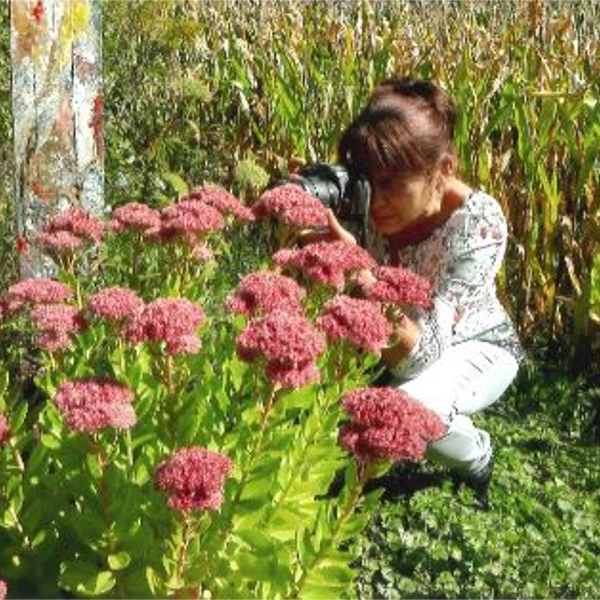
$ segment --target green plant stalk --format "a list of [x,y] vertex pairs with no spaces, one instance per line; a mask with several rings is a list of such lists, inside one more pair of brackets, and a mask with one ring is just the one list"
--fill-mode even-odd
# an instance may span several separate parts
[[350,494],[340,516],[337,520],[333,529],[330,537],[326,544],[322,542],[319,550],[312,563],[308,568],[304,570],[294,589],[293,594],[291,598],[297,599],[301,592],[305,582],[311,570],[317,568],[325,557],[324,552],[325,547],[329,548],[335,545],[339,533],[346,520],[351,516],[355,509],[359,498],[364,486],[370,478],[372,474],[374,466],[372,463],[367,463],[359,462],[359,476],[356,485]]

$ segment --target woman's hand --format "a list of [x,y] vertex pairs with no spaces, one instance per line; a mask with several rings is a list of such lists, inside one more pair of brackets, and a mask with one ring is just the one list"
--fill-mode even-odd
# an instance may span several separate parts
[[313,243],[322,242],[344,241],[353,244],[357,243],[355,236],[343,227],[339,222],[331,209],[327,209],[327,215],[328,223],[326,228],[315,230],[305,230],[299,234],[299,240],[302,245]]
[[382,350],[381,354],[381,358],[388,368],[393,368],[407,356],[418,342],[421,335],[421,331],[419,325],[404,314],[401,319],[394,325],[396,340],[395,344]]

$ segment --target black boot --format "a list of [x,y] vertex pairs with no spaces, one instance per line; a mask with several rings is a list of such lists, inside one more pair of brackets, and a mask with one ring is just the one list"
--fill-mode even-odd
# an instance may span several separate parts
[[476,499],[475,504],[476,508],[482,511],[488,511],[490,507],[489,496],[489,491],[494,465],[494,456],[492,455],[486,466],[482,470],[475,474],[462,474],[455,479],[455,484],[463,484],[473,490]]

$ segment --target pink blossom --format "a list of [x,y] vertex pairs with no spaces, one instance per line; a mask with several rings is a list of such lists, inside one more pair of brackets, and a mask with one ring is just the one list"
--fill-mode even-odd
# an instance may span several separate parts
[[349,393],[344,396],[342,403],[345,410],[354,420],[340,429],[339,442],[348,451],[364,462],[381,459],[400,460],[417,460],[422,459],[428,443],[441,437],[446,431],[446,427],[437,415],[401,390],[389,388],[364,388]]
[[44,332],[38,335],[36,340],[39,347],[47,351],[52,353],[67,349],[71,346],[72,340],[69,335],[62,331],[53,330]]
[[44,233],[55,233],[61,231],[66,231],[78,237],[93,242],[98,242],[102,237],[104,230],[104,224],[100,219],[91,215],[80,207],[75,206],[52,217],[43,230]]
[[[225,227],[225,222],[220,212],[216,209],[202,202],[195,200],[183,200],[165,209],[162,214],[159,232],[162,238],[168,240],[177,237],[183,237],[184,241],[191,242],[196,239],[196,236],[212,231],[220,230]],[[149,229],[149,234],[153,231]]]
[[8,422],[5,416],[0,413],[0,447],[6,443],[10,437],[10,431]]
[[73,293],[70,287],[63,283],[45,278],[30,278],[22,281],[9,287],[3,298],[3,302],[7,312],[14,312],[22,309],[28,303],[44,303],[49,304],[62,302],[71,297]]
[[49,253],[62,254],[73,252],[82,245],[82,239],[79,237],[68,231],[57,231],[53,232],[43,232],[37,235],[35,239],[35,243]]
[[345,282],[345,275],[368,268],[372,268],[377,264],[369,253],[358,245],[342,241],[322,242],[308,245],[301,249],[295,250],[279,250],[273,257],[274,262],[284,268],[293,268],[298,269],[307,277],[333,286],[339,289],[343,289]]
[[189,354],[197,354],[201,348],[202,342],[196,335],[186,335],[169,341],[168,340],[166,347],[166,353],[170,355]]
[[176,510],[185,511],[194,509],[209,510],[219,509],[223,501],[223,487],[226,479],[230,474],[233,468],[233,462],[227,457],[200,447],[187,447],[177,451],[159,465],[156,471],[155,480],[157,488],[170,492],[168,503],[170,507]]
[[7,596],[8,592],[8,587],[5,581],[1,580],[0,581],[0,600],[4,600]]
[[255,316],[259,313],[268,313],[274,310],[280,309],[287,312],[302,313],[302,301],[306,292],[291,278],[271,272],[256,272],[248,275],[240,282],[236,291],[227,298],[225,304],[228,311],[235,313]]
[[78,332],[84,329],[86,324],[81,314],[80,309],[76,306],[60,304],[54,305],[38,305],[34,306],[31,312],[31,317],[34,324],[39,331],[61,331],[67,333],[71,333]]
[[432,301],[432,287],[428,280],[407,269],[401,267],[381,266],[372,271],[377,281],[366,288],[365,293],[368,298],[383,302],[405,304],[429,307]]
[[115,381],[96,379],[85,379],[65,382],[59,388],[54,398],[55,403],[64,415],[67,426],[73,429],[84,431],[96,431],[107,427],[128,428],[134,425],[136,420],[131,403],[134,394],[125,386]]
[[132,317],[140,312],[144,306],[143,300],[132,290],[127,288],[115,286],[104,289],[89,297],[87,304],[87,308],[93,315],[104,318],[110,321],[120,322]]
[[145,230],[158,227],[160,226],[161,218],[160,212],[152,208],[145,204],[137,202],[130,202],[115,209],[112,214],[111,225],[112,229],[116,231],[129,230]]
[[233,195],[224,189],[212,186],[205,186],[203,187],[195,187],[192,191],[186,198],[187,199],[200,201],[216,209],[224,215],[232,215],[239,220],[243,222],[250,222],[255,220],[255,216],[251,209],[245,206]]
[[251,322],[237,339],[237,352],[241,359],[249,363],[260,357],[266,360],[267,375],[272,382],[287,386],[296,387],[309,380],[315,381],[316,359],[325,349],[325,340],[304,316],[277,310],[264,317]]
[[211,249],[207,245],[203,244],[198,244],[193,247],[192,254],[193,258],[199,261],[204,262],[209,261],[213,256]]
[[378,351],[385,345],[392,332],[392,328],[382,313],[379,305],[369,300],[357,299],[342,295],[334,298],[327,302],[316,324],[331,340],[345,339],[355,346],[370,351]]
[[319,227],[328,225],[327,210],[321,202],[298,185],[292,184],[285,184],[269,190],[263,194],[252,209],[257,218],[263,218],[271,215],[279,218],[288,225],[302,227]]
[[288,388],[298,388],[318,381],[320,377],[320,373],[318,368],[315,363],[308,363],[302,366],[296,367],[285,368],[276,363],[268,363],[265,370],[268,379],[272,382]]
[[86,323],[78,307],[69,305],[36,305],[31,312],[31,317],[35,326],[40,333],[37,339],[38,345],[42,348],[52,352],[64,349],[70,346],[71,340],[70,335],[81,331],[85,329]]
[[174,354],[177,349],[188,353],[191,346],[189,338],[195,335],[196,331],[205,321],[205,315],[201,307],[185,299],[174,299],[166,298],[156,300],[147,305],[144,310],[134,316],[123,332],[125,338],[135,343],[146,342],[167,342],[169,346],[167,351]]

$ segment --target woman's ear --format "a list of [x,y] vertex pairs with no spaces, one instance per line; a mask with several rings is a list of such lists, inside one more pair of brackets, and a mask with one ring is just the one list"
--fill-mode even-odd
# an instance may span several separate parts
[[440,163],[440,170],[443,175],[447,177],[454,176],[455,172],[456,161],[456,157],[452,154],[446,154],[442,159]]

